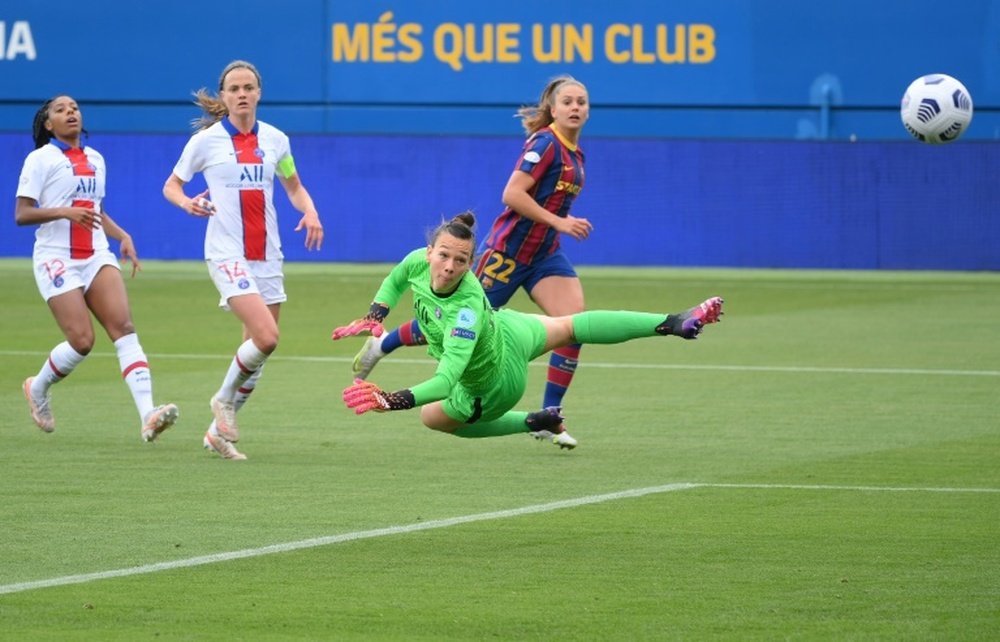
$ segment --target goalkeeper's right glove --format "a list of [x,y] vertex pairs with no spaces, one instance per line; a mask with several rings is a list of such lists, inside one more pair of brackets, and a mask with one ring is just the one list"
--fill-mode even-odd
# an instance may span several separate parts
[[379,337],[383,334],[384,330],[382,322],[387,316],[389,312],[389,307],[381,303],[373,302],[370,307],[369,313],[366,316],[352,322],[348,325],[335,328],[331,337],[334,341],[349,336],[354,336],[366,331],[370,332],[373,337]]
[[412,408],[416,405],[412,392],[408,389],[390,393],[382,390],[374,383],[360,379],[355,379],[353,384],[343,391],[343,399],[347,407],[354,410],[359,415],[371,410],[378,412],[397,410],[404,410]]

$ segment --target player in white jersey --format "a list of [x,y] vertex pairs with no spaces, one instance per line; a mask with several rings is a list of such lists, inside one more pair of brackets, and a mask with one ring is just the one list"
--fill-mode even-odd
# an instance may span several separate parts
[[121,259],[131,261],[133,278],[141,266],[131,237],[103,211],[106,171],[104,158],[91,147],[82,145],[83,119],[75,99],[62,94],[45,102],[35,115],[32,132],[36,148],[25,159],[16,194],[15,220],[18,225],[38,225],[33,255],[36,284],[66,339],[53,348],[37,375],[25,379],[23,389],[33,421],[46,433],[56,428],[51,406],[50,387],[67,377],[92,350],[95,340],[92,312],[114,343],[124,380],[129,387],[142,421],[140,435],[144,441],[153,441],[176,421],[179,412],[175,404],[153,405],[151,370],[133,326],[126,290],[118,263],[109,248],[108,235],[120,242]]
[[[205,257],[210,275],[220,294],[220,306],[233,312],[243,325],[243,339],[218,390],[210,400],[213,419],[203,439],[203,446],[230,460],[247,459],[234,445],[240,434],[235,415],[254,390],[266,359],[277,348],[280,305],[287,299],[283,288],[282,255],[273,196],[275,176],[281,182],[293,206],[303,215],[294,231],[305,230],[305,247],[310,250],[320,250],[324,232],[313,201],[297,175],[287,135],[256,118],[256,110],[261,97],[261,78],[254,65],[237,59],[226,66],[219,79],[218,96],[212,97],[204,88],[196,93],[197,103],[206,112],[195,124],[196,133],[190,138],[163,189],[165,199],[192,215],[208,218],[205,242]],[[201,171],[209,188],[191,198],[184,191],[184,185]]]

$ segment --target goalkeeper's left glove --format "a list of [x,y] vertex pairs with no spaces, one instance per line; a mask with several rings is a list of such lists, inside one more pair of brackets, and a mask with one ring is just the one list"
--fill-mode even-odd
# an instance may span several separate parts
[[416,406],[413,394],[408,388],[395,392],[387,392],[382,390],[374,383],[360,379],[355,379],[353,384],[343,391],[343,399],[347,407],[354,410],[359,415],[371,410],[378,412],[409,409]]
[[369,313],[366,316],[352,322],[348,325],[339,327],[334,330],[331,337],[334,341],[347,336],[352,336],[357,335],[365,331],[369,331],[371,335],[377,338],[383,334],[384,330],[382,322],[387,316],[389,312],[389,307],[381,303],[373,302],[370,307]]

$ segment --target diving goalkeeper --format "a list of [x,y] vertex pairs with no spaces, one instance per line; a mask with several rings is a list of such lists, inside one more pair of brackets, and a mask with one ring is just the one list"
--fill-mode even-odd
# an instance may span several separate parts
[[587,311],[557,318],[505,309],[493,311],[476,276],[470,271],[475,245],[473,213],[464,212],[438,226],[432,233],[427,247],[412,251],[385,277],[366,316],[333,331],[333,340],[368,332],[377,337],[384,331],[382,322],[408,287],[411,291],[417,320],[428,344],[428,352],[439,364],[432,378],[408,388],[389,393],[374,383],[358,379],[342,393],[345,404],[358,414],[421,408],[421,421],[429,428],[465,438],[480,438],[527,433],[563,448],[574,448],[578,443],[566,430],[558,406],[530,412],[512,410],[525,393],[529,361],[555,348],[575,343],[614,344],[637,338],[661,335],[695,339],[706,325],[721,320],[723,299],[715,296],[684,312],[668,315],[629,311]]

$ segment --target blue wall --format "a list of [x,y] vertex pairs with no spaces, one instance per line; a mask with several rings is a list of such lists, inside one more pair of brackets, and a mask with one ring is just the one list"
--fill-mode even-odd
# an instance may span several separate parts
[[86,105],[93,131],[182,133],[191,117],[190,94],[200,87],[216,88],[220,70],[234,57],[254,61],[264,76],[264,99],[276,124],[291,132],[504,135],[516,106],[535,102],[547,78],[570,72],[587,83],[595,109],[588,135],[705,138],[902,140],[906,135],[898,119],[899,100],[911,80],[929,73],[948,73],[965,82],[976,104],[976,115],[966,138],[1000,140],[1000,0],[967,0],[948,8],[936,0],[838,0],[832,3],[785,0],[615,0],[578,0],[564,13],[533,0],[495,2],[392,0],[369,1],[299,0],[287,8],[270,0],[223,3],[49,0],[21,0],[0,6],[0,130],[21,130],[43,98],[65,91]]
[[[635,140],[587,139],[587,182],[574,211],[595,223],[595,233],[587,242],[564,241],[571,259],[577,264],[986,270],[1000,270],[1000,145],[960,142],[941,148],[912,142],[868,143]],[[488,137],[305,135],[291,140],[301,177],[316,201],[328,231],[322,252],[306,254],[301,237],[292,231],[299,218],[278,187],[278,205],[286,254],[290,260],[355,261],[394,261],[423,240],[423,233],[445,216],[472,207],[485,225],[501,210],[500,194],[522,143],[518,136]],[[107,210],[134,235],[141,257],[182,259],[201,258],[204,223],[167,204],[159,192],[188,136],[184,135],[93,135],[89,142],[106,156],[109,168]],[[0,134],[0,175],[7,176],[11,196],[25,154],[32,149],[28,134]],[[11,210],[0,225],[0,256],[30,256],[33,228],[16,228]],[[188,194],[203,184],[198,176]]]
[[[189,133],[192,90],[216,87],[220,70],[235,57],[253,60],[264,76],[261,118],[292,134],[298,166],[327,223],[328,239],[322,253],[306,255],[292,231],[298,216],[279,195],[286,250],[292,260],[393,261],[442,216],[473,207],[485,224],[501,209],[499,198],[521,144],[516,107],[534,103],[547,78],[569,72],[587,83],[594,107],[582,141],[587,154],[587,183],[574,212],[595,222],[596,234],[585,244],[567,240],[567,251],[580,264],[1000,270],[998,217],[1000,114],[1000,0],[966,0],[942,13],[938,0],[842,0],[816,3],[786,0],[579,0],[565,13],[533,0],[492,3],[463,0],[298,0],[291,9],[269,0],[222,3],[48,0],[23,0],[0,5],[0,163],[12,203],[33,113],[45,98],[65,92],[79,99],[93,143],[109,161],[108,210],[133,232],[143,257],[200,258],[204,224],[168,206],[159,192]],[[975,117],[961,141],[940,149],[914,143],[899,122],[899,100],[912,79],[936,71],[962,79],[975,101]],[[0,218],[0,256],[29,255],[33,230],[15,228],[12,213]]]

